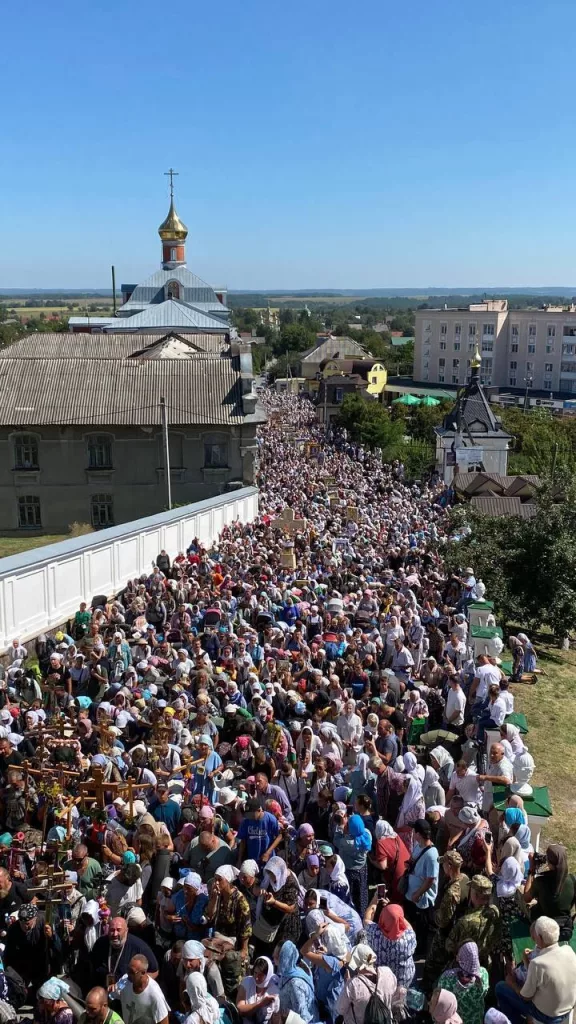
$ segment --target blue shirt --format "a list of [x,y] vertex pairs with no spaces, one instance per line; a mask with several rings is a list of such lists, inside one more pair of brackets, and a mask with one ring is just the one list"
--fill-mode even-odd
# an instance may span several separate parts
[[421,897],[416,904],[419,908],[426,908],[432,906],[435,902],[438,892],[439,858],[438,851],[434,845],[426,849],[418,858],[417,862],[410,871],[408,876],[406,897],[411,900],[413,895],[421,886],[425,878],[434,878],[434,883]]
[[179,806],[175,801],[168,799],[166,803],[160,803],[158,800],[149,806],[149,811],[155,820],[165,824],[172,838],[178,833],[181,819],[181,811]]
[[238,841],[244,841],[246,846],[245,859],[253,859],[260,862],[263,855],[277,837],[279,833],[279,825],[277,819],[269,812],[265,812],[261,819],[243,818],[238,831]]

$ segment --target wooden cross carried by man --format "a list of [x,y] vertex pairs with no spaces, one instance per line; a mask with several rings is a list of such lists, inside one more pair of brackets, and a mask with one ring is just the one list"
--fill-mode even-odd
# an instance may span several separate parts
[[306,519],[296,519],[294,511],[291,507],[286,507],[278,518],[272,522],[272,528],[279,529],[293,537],[296,533],[303,532],[306,528]]

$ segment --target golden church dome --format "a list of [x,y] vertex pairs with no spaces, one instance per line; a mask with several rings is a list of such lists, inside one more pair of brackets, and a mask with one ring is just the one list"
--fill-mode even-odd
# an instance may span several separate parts
[[180,219],[175,210],[173,200],[171,200],[169,212],[166,218],[160,226],[158,230],[160,238],[164,241],[183,241],[187,238],[188,230],[186,226]]

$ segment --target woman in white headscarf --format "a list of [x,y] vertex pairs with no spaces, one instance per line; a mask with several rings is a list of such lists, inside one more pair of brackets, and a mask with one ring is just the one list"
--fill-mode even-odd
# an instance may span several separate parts
[[346,903],[350,903],[350,885],[347,877],[344,863],[339,854],[335,853],[326,859],[323,871],[324,879],[326,888],[332,893]]
[[388,886],[388,897],[392,903],[402,902],[402,895],[399,889],[399,883],[406,871],[410,858],[410,853],[403,839],[398,835],[386,820],[378,820],[375,826],[375,843],[369,856],[373,864],[378,870],[380,880]]
[[412,852],[413,844],[413,824],[419,819],[424,818],[426,808],[420,780],[409,774],[406,779],[403,798],[396,822],[396,830],[410,852]]
[[198,972],[191,972],[186,979],[186,991],[190,1004],[191,1011],[186,1020],[185,1024],[217,1024],[220,1018],[220,1008],[218,1002],[208,992],[207,985],[204,975]]
[[321,911],[313,911],[306,916],[306,925],[309,935],[301,950],[301,956],[313,965],[314,985],[316,997],[326,1009],[327,1019],[331,1021],[335,1020],[335,1006],[344,986],[344,973],[350,949],[343,926],[327,921]]
[[426,809],[437,806],[445,806],[445,793],[440,781],[438,772],[430,766],[426,766],[423,784],[423,791]]
[[262,956],[255,961],[252,974],[245,977],[241,982],[238,991],[236,1002],[237,1008],[243,1019],[243,1024],[268,1024],[274,1014],[278,1013],[280,1008],[279,999],[278,979],[271,961],[268,957]]
[[354,699],[349,699],[345,702],[342,714],[339,716],[336,725],[337,731],[344,745],[344,763],[350,765],[355,763],[357,753],[361,750],[363,743],[363,727],[362,720],[356,712],[356,703]]
[[352,791],[350,802],[353,804],[357,796],[362,793],[366,793],[369,782],[375,778],[374,774],[369,768],[369,755],[363,752],[357,754],[355,767],[346,775],[345,783]]
[[419,764],[415,755],[409,750],[403,757],[404,770],[406,774],[412,775],[415,778],[421,783],[424,783],[425,774],[425,770],[423,766]]
[[454,760],[448,751],[443,746],[437,746],[432,749],[429,756],[431,765],[439,774],[440,782],[445,788],[449,787],[451,778],[454,771]]
[[[264,866],[261,890],[256,909],[256,923],[253,933],[255,939],[264,945],[273,942],[278,943],[289,939],[297,943],[300,936],[301,925],[299,909],[300,887],[295,875],[280,857],[274,855]],[[263,926],[258,928],[258,919],[262,919]],[[267,937],[267,931],[273,932],[273,938]]]

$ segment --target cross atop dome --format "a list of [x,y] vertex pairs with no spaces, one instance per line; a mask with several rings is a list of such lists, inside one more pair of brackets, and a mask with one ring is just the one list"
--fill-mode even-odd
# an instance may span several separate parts
[[166,269],[172,269],[186,264],[185,251],[185,242],[188,233],[188,229],[176,212],[174,204],[174,177],[179,174],[171,167],[168,172],[163,172],[170,178],[170,208],[167,216],[157,230],[162,241],[162,266]]

